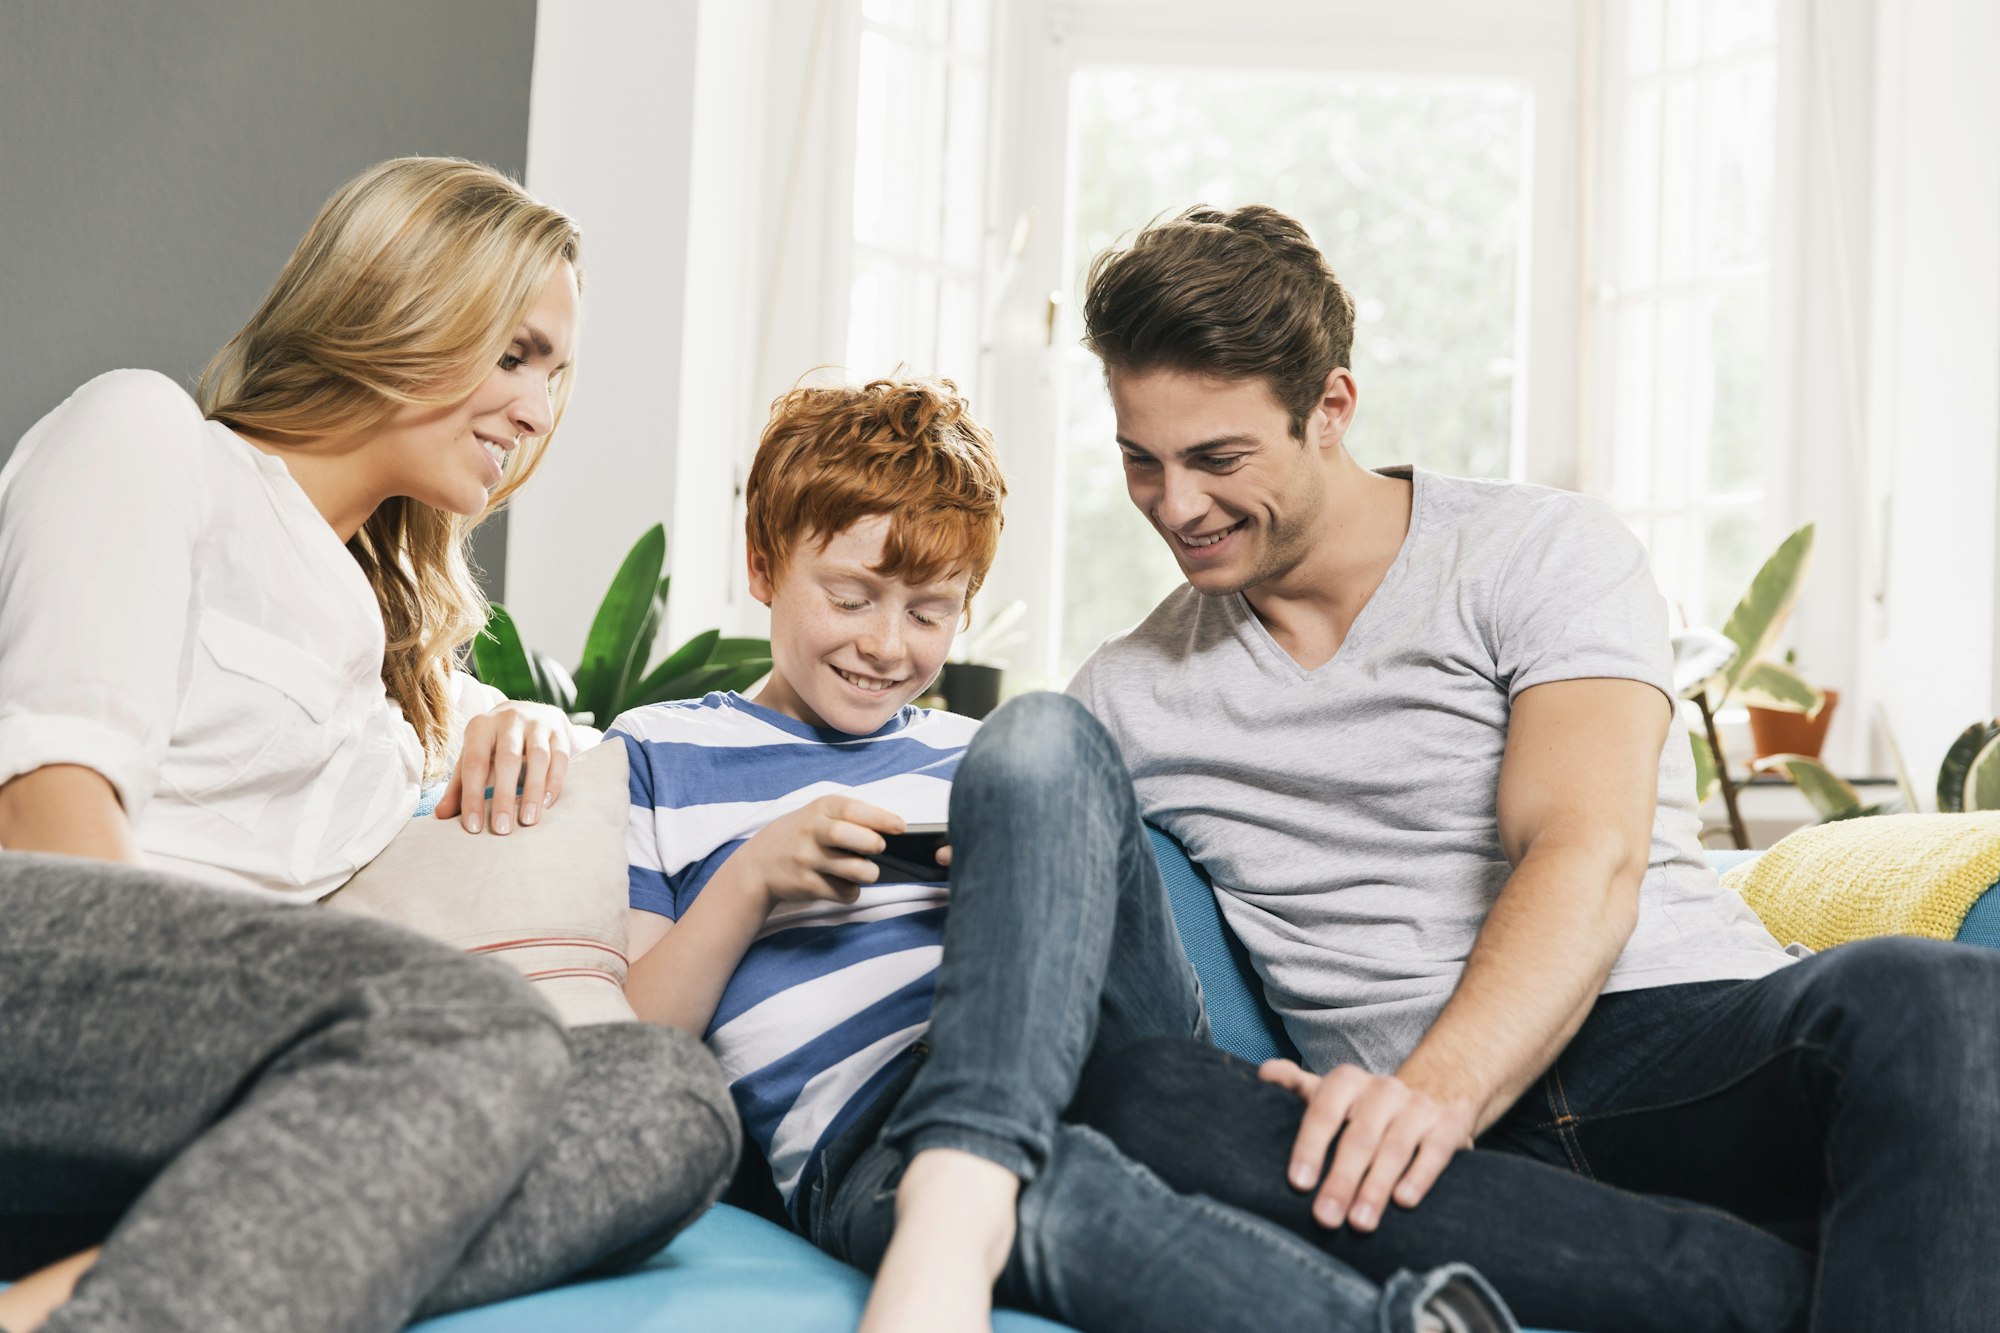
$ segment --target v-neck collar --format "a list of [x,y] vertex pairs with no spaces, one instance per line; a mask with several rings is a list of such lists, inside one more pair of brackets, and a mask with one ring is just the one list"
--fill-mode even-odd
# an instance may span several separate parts
[[1255,655],[1266,657],[1297,680],[1308,681],[1330,674],[1348,658],[1357,637],[1378,617],[1377,610],[1408,564],[1421,527],[1424,499],[1427,483],[1421,470],[1411,464],[1375,469],[1379,475],[1408,479],[1412,485],[1409,526],[1394,558],[1331,657],[1316,668],[1307,669],[1276,641],[1241,590],[1227,597],[1241,634]]

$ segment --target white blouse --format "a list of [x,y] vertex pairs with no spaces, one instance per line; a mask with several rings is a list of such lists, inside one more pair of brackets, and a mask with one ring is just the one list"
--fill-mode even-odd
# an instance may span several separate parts
[[[417,806],[423,758],[418,738],[382,685],[384,631],[378,604],[358,565],[279,459],[261,452],[226,427],[206,420],[187,393],[158,372],[121,369],[91,380],[29,431],[0,475],[0,783],[49,763],[87,765],[113,783],[147,862],[164,871],[296,900],[323,898],[384,847]],[[453,683],[459,721],[501,702],[500,692],[460,674]]]

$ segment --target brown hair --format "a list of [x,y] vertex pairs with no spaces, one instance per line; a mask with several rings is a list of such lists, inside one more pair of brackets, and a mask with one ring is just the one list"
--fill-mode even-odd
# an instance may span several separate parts
[[[578,264],[580,233],[575,223],[490,167],[450,158],[402,158],[379,164],[347,183],[325,203],[255,316],[210,360],[197,393],[207,417],[277,443],[375,428],[404,406],[453,404],[475,391],[559,267]],[[547,446],[546,437],[524,441],[481,515],[467,519],[400,496],[381,503],[347,544],[376,595],[385,627],[384,683],[425,746],[428,774],[438,772],[452,742],[449,672],[485,621],[487,605],[472,577],[466,554],[467,536],[530,478]],[[572,381],[566,372],[557,383],[553,411],[559,421]]]
[[797,387],[775,401],[746,484],[747,547],[767,560],[774,581],[802,541],[815,539],[822,545],[860,518],[887,514],[891,521],[877,573],[915,583],[933,582],[965,570],[969,575],[967,600],[978,590],[994,558],[1002,526],[1001,505],[1007,491],[990,432],[971,417],[953,382],[941,379],[883,379],[861,387]]
[[1200,205],[1143,229],[1127,249],[1104,251],[1090,265],[1084,301],[1085,344],[1110,370],[1141,371],[1169,369],[1233,380],[1263,378],[1291,416],[1293,435],[1299,439],[1333,369],[1349,366],[1355,317],[1352,300],[1300,222],[1266,205],[1251,205],[1226,212]]

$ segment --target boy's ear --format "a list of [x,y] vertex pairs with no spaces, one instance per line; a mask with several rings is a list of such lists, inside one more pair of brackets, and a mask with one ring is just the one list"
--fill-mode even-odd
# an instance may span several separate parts
[[748,588],[753,598],[768,607],[771,603],[773,588],[768,558],[761,552],[754,549],[747,549]]

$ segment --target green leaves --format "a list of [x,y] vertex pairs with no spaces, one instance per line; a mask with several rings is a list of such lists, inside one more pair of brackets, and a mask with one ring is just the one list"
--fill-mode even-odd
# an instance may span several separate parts
[[509,698],[548,702],[512,619],[504,606],[495,604],[491,607],[484,631],[473,640],[472,659],[475,673],[480,680],[495,687]]
[[1796,754],[1782,754],[1756,761],[1752,766],[1752,772],[1781,771],[1799,789],[1823,821],[1832,821],[1874,812],[1863,804],[1856,789],[1833,773],[1816,759]]
[[1694,756],[1697,805],[1707,802],[1721,779],[1714,753],[1706,737],[1697,731],[1689,730],[1687,734]]
[[1737,695],[1748,705],[1805,714],[1809,718],[1817,716],[1825,702],[1825,695],[1791,667],[1772,660],[1754,663],[1742,676],[1737,688]]
[[650,657],[663,603],[661,583],[666,554],[664,525],[655,524],[632,547],[602,599],[585,644],[582,660],[576,673],[578,708],[606,724],[616,715],[632,681],[644,672],[646,659]]
[[551,656],[526,649],[509,611],[501,604],[492,605],[485,630],[473,642],[472,666],[477,677],[514,699],[548,703],[602,728],[623,711],[646,704],[699,697],[712,690],[744,690],[771,671],[769,641],[755,638],[723,638],[717,629],[700,632],[650,671],[646,669],[665,615],[670,580],[662,575],[667,547],[663,525],[654,525],[632,546],[600,603],[575,678]]
[[1737,657],[1724,671],[1723,695],[1736,688],[1769,651],[1796,602],[1814,543],[1815,525],[1808,523],[1786,538],[1762,566],[1723,627],[1723,634],[1738,647]]
[[2000,746],[2000,718],[1971,725],[1952,743],[1940,767],[1937,786],[1938,810],[1942,813],[2000,809],[2000,753],[1996,753],[1996,746]]

